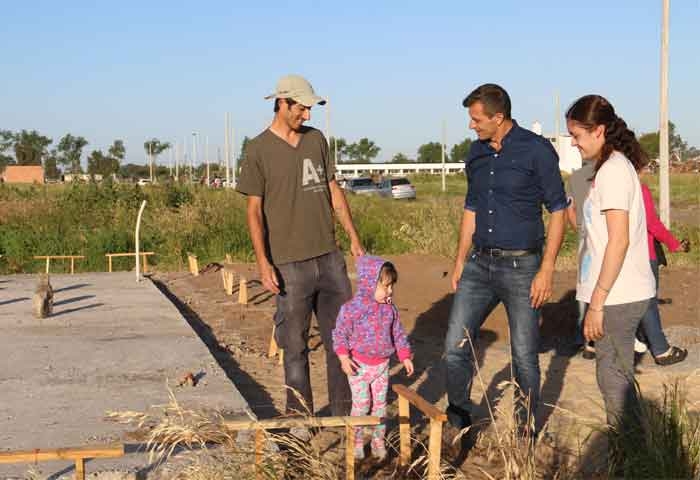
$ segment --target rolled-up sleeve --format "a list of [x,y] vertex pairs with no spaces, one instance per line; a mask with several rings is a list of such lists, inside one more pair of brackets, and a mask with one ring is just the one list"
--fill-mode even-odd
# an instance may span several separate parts
[[549,141],[544,140],[540,145],[538,158],[536,162],[536,166],[543,194],[543,202],[548,211],[552,213],[566,208],[566,195],[559,165],[559,160],[558,155]]
[[464,209],[476,212],[477,208],[477,201],[476,188],[472,188],[472,181],[473,177],[470,173],[469,160],[467,159],[465,167],[465,173],[467,181],[467,192],[465,196]]

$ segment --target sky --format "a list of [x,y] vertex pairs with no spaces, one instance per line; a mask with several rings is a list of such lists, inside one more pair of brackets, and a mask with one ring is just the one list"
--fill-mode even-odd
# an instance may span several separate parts
[[[329,98],[331,133],[352,142],[367,136],[381,148],[378,161],[388,161],[399,151],[414,159],[419,145],[440,139],[444,120],[448,147],[474,135],[467,129],[467,114],[460,101],[481,83],[499,83],[511,94],[514,118],[527,128],[536,120],[543,124],[545,133],[553,132],[556,115],[555,96],[559,94],[561,124],[564,129],[563,112],[579,95],[602,93],[637,133],[658,130],[661,0],[517,1],[314,1],[122,1],[118,2],[46,1],[22,2],[1,0],[0,129],[35,129],[57,141],[67,132],[88,139],[84,157],[93,149],[107,149],[114,139],[124,139],[129,163],[144,163],[143,142],[153,137],[173,143],[186,141],[189,152],[196,131],[200,163],[207,137],[212,161],[224,141],[224,115],[230,111],[236,144],[263,131],[272,119],[272,103],[262,98],[273,91],[279,76],[294,72],[309,79],[318,94]],[[699,0],[671,0],[670,23],[669,111],[678,132],[689,144],[700,147],[700,129],[695,115],[700,103],[700,42],[697,35],[700,7]],[[316,106],[309,124],[326,131],[327,107]],[[167,152],[158,161],[167,165]]]

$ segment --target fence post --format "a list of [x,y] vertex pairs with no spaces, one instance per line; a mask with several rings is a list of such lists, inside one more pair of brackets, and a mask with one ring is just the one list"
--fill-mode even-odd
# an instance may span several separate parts
[[411,454],[410,437],[410,407],[408,399],[399,394],[398,398],[399,416],[400,451],[399,464],[403,466],[408,466],[410,463]]

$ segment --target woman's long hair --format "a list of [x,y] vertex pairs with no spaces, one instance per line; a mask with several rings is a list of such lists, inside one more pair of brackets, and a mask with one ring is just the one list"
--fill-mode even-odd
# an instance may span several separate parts
[[605,140],[600,157],[596,162],[594,169],[595,174],[608,159],[614,150],[620,151],[628,158],[638,172],[650,161],[641,147],[633,131],[629,129],[625,121],[615,113],[613,106],[603,97],[599,95],[587,95],[578,99],[566,112],[566,118],[576,122],[586,129],[591,130],[600,125],[605,125]]

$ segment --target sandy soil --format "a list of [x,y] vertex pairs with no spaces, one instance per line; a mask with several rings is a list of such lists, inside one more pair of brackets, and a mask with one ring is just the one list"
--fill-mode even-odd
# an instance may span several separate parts
[[[182,311],[199,329],[205,340],[218,346],[220,362],[224,361],[239,389],[260,418],[272,417],[283,412],[285,393],[282,367],[266,356],[271,332],[274,298],[263,290],[257,281],[254,265],[239,265],[240,270],[249,272],[250,307],[243,309],[237,303],[237,287],[231,297],[225,294],[218,265],[209,265],[198,278],[185,273],[156,274],[155,279]],[[555,274],[554,296],[542,309],[541,334],[542,406],[539,410],[537,423],[545,426],[553,444],[574,450],[590,430],[571,435],[572,425],[577,425],[572,412],[588,421],[599,422],[603,421],[602,402],[595,380],[595,363],[571,355],[570,340],[576,320],[576,304],[574,300],[575,271],[562,271]],[[444,374],[441,360],[442,348],[452,296],[449,291],[450,260],[439,257],[420,255],[388,256],[397,266],[399,277],[395,298],[404,325],[411,338],[415,352],[416,375],[408,379],[396,364],[392,370],[392,382],[407,384],[441,408],[445,406]],[[672,367],[659,368],[647,354],[638,365],[637,377],[645,394],[653,396],[661,395],[663,383],[677,377],[685,378],[690,398],[700,398],[700,381],[697,372],[700,367],[700,291],[697,280],[699,271],[695,269],[662,270],[660,298],[672,298],[672,303],[661,307],[663,321],[670,342],[690,348],[687,361]],[[477,406],[477,417],[488,418],[486,398],[497,404],[501,395],[501,383],[510,378],[507,319],[503,307],[499,306],[484,323],[479,340],[479,357],[484,385],[474,384],[472,398]],[[327,404],[324,351],[317,330],[313,329],[310,341],[312,377],[316,408],[323,411]],[[469,472],[488,461],[474,452],[465,459],[447,458]],[[352,277],[353,262],[348,258],[348,267]]]

